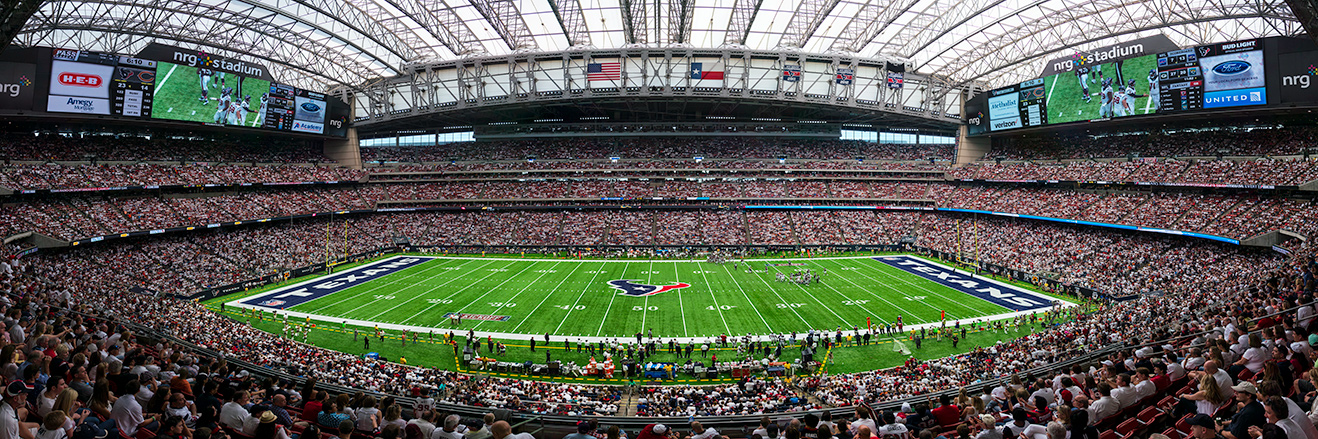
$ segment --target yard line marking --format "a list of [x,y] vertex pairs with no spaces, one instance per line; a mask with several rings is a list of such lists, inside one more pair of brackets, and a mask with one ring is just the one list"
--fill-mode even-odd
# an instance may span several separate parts
[[[490,273],[474,282],[443,298],[446,299],[450,299],[456,295],[474,286],[479,284],[487,279],[497,273],[503,273],[500,271],[491,271]],[[439,301],[422,310],[402,321],[406,323],[440,304]],[[496,288],[511,279],[512,278],[506,279],[498,285],[496,285]],[[465,305],[463,308],[456,312],[461,313],[465,309]],[[504,267],[505,268],[514,264],[510,263]],[[535,264],[528,264],[527,268],[531,268],[529,267]],[[477,300],[484,297],[482,294]],[[489,294],[488,290],[485,294]]]
[[[611,310],[613,303],[616,298],[618,294],[615,293],[611,296],[608,307],[607,307],[603,317],[602,316],[600,326],[598,330],[597,329],[596,337],[598,337],[602,331],[602,329],[609,313]],[[629,260],[625,265],[622,273],[622,277],[625,278],[626,270],[630,263]]]
[[[648,302],[650,297],[648,294],[644,299],[642,320],[640,328],[640,332],[645,332],[645,327],[646,319],[648,312]],[[647,284],[653,285],[653,265],[655,261],[651,260],[647,273]]]
[[[703,268],[698,266],[701,269],[699,270],[704,278],[706,289],[710,291],[711,297],[713,299],[715,308],[719,314],[720,318],[724,325],[727,334],[733,334],[722,311],[722,307],[718,302],[716,295]],[[769,328],[767,321],[765,321],[766,328]],[[763,321],[763,317],[761,314],[761,318]],[[752,303],[752,307],[754,307],[753,302]],[[743,290],[743,295],[745,294]],[[740,289],[739,284],[738,287]]]
[[[955,299],[915,283],[887,273],[882,270],[876,270],[882,275],[893,279],[897,281],[922,290],[939,297],[955,305],[969,310],[974,314],[978,314],[982,312],[966,305]],[[869,276],[858,270],[857,273],[875,282],[882,283],[879,280]],[[920,304],[932,309],[937,309],[932,306],[922,301],[916,301]],[[959,320],[960,318],[948,311],[947,315],[955,320]],[[994,304],[993,305],[1001,307],[1000,305]],[[966,316],[967,319],[972,317]]]
[[[525,287],[520,290],[510,298],[503,299],[500,303],[500,305],[490,314],[494,315],[498,315],[496,314],[509,303],[513,301],[529,288],[537,282],[546,275],[552,271],[556,272],[556,270],[542,269],[540,275],[533,280],[527,283]],[[479,321],[476,326],[471,329],[479,328],[485,321]],[[550,267],[557,266],[557,263],[556,263]],[[530,265],[536,265],[534,263]],[[546,293],[546,298],[548,295]],[[566,277],[563,279],[566,280]]]
[[[794,282],[789,282],[791,283],[799,288],[804,294],[812,299],[822,307],[831,313],[841,321],[844,326],[849,325],[846,319],[842,317],[829,307],[825,305],[801,285]],[[775,295],[778,295],[776,289],[771,285],[756,271],[755,276],[770,289],[774,291]],[[843,296],[844,299],[851,300],[845,296]],[[782,298],[779,294],[779,298],[782,299]],[[809,327],[808,322],[806,327]]]
[[171,68],[162,79],[158,80],[156,84],[156,90],[159,90],[171,76],[174,71],[180,66],[174,63]]
[[[463,274],[456,277],[416,295],[401,303],[370,317],[369,320],[372,320],[414,300],[418,298],[423,297],[427,294],[460,279],[466,278]],[[486,263],[474,269],[474,270],[478,270],[494,262],[492,261],[487,261]],[[467,263],[462,264],[457,267],[461,267]],[[421,284],[425,286],[429,284]]]
[[[406,276],[402,276],[392,281],[380,285],[357,294],[350,297],[346,297],[336,302],[306,312],[310,313],[317,313],[322,310],[359,297],[363,295],[410,278],[410,273]],[[386,277],[392,275],[406,272],[411,269],[424,266],[424,263],[383,276]],[[423,273],[444,266],[447,261],[445,263],[435,264],[431,267],[421,271]],[[315,302],[314,300],[303,305],[309,304]],[[332,297],[332,294],[324,297]]]
[[[689,336],[685,315],[686,315],[682,299],[682,291],[684,289],[678,289],[677,292],[679,303],[679,310],[683,325],[684,337]],[[675,282],[681,283],[678,266],[676,261],[673,262],[674,270],[674,278]]]
[[602,271],[603,273],[605,264],[601,262],[601,266],[595,272],[591,279],[586,285],[577,299],[569,309],[568,314],[564,316],[563,321],[555,328],[554,333],[557,334],[563,325],[568,319],[575,308],[579,303],[584,294],[594,285],[595,280]]
[[[839,274],[838,278],[844,279],[849,283],[858,288],[867,292],[872,296],[892,306],[902,313],[911,317],[927,323],[931,321],[922,318],[889,301],[883,297],[872,292],[870,289],[860,285],[843,275]],[[878,283],[888,289],[900,294],[901,291],[885,283]],[[841,274],[842,270],[836,270]],[[885,320],[881,317],[878,317],[882,320]]]
[[[754,306],[754,302],[749,299],[744,290],[728,268],[723,264],[724,271],[728,273],[728,277],[732,279],[748,302],[752,304],[752,307],[760,317],[772,334],[773,331],[771,327],[764,318],[763,314],[759,312],[757,307]],[[806,323],[806,327],[809,328],[810,323],[802,317],[792,308],[788,308],[804,323]],[[786,303],[786,300],[779,295],[779,299]],[[776,291],[773,292],[777,295]]]
[[[535,316],[536,312],[550,296],[562,286],[567,279],[571,278],[571,275],[585,263],[583,262],[579,262],[568,275],[564,276],[557,286],[552,290],[546,294],[544,296],[539,304],[529,313],[528,317]],[[512,332],[516,332],[528,319],[523,319],[513,330]]]

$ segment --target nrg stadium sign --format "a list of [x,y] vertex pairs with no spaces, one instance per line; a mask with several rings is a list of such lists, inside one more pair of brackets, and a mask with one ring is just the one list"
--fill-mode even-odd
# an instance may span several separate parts
[[157,43],[151,43],[140,51],[136,56],[138,58],[173,63],[193,67],[204,67],[218,71],[235,74],[245,77],[254,78],[273,82],[274,78],[270,74],[266,66],[235,59],[226,58],[202,52],[175,47]]
[[1078,51],[1069,56],[1056,58],[1046,63],[1040,77],[1046,77],[1061,73],[1071,72],[1078,68],[1116,61],[1139,56],[1177,50],[1181,48],[1163,34],[1158,34],[1153,36],[1142,38],[1132,41],[1108,46],[1082,52]]

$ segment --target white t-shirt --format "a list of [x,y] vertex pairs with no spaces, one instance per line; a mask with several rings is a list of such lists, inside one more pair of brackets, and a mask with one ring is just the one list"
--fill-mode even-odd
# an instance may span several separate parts
[[1260,348],[1249,348],[1244,352],[1243,357],[1246,361],[1245,367],[1253,373],[1257,373],[1262,370],[1265,362],[1268,358],[1267,354]]
[[130,437],[135,435],[137,427],[144,421],[142,409],[140,405],[135,398],[127,395],[117,399],[113,405],[111,412],[111,417],[115,422],[118,429],[125,435]]
[[372,431],[375,427],[372,423],[372,417],[380,412],[376,407],[363,407],[356,410],[357,429],[363,431]]
[[19,424],[19,420],[16,412],[8,402],[0,401],[0,435],[0,439],[20,439]]
[[706,427],[701,433],[692,435],[692,439],[706,439],[715,438],[719,436],[718,432],[712,428]]

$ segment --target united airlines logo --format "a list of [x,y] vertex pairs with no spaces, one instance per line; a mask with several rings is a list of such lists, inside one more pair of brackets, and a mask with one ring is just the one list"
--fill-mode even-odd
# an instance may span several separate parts
[[673,284],[665,285],[653,285],[641,283],[639,280],[631,280],[621,279],[619,280],[613,280],[608,282],[609,286],[620,291],[619,295],[625,295],[635,297],[642,297],[651,296],[665,292],[678,289],[687,288],[690,284],[678,282]]

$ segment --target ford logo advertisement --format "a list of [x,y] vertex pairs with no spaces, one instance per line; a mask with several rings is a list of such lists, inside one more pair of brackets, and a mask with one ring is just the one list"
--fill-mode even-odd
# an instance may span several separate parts
[[[320,111],[321,107],[313,102],[307,102],[300,105],[302,109],[308,112],[316,112]],[[1246,69],[1248,66],[1246,63]]]
[[1211,70],[1220,75],[1227,76],[1238,75],[1247,72],[1251,69],[1251,64],[1245,61],[1235,60],[1220,63],[1214,66]]

